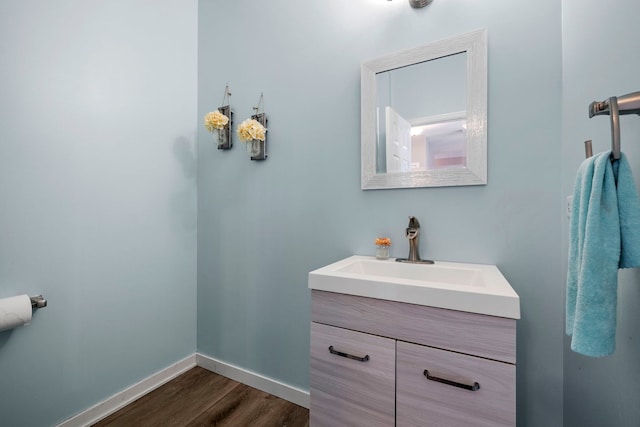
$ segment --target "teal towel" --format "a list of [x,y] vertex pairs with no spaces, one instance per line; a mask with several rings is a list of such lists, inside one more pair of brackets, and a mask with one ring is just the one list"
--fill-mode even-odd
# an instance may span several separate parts
[[640,203],[631,171],[624,153],[618,161],[610,162],[610,151],[595,155],[582,163],[578,171],[575,184],[570,225],[569,260],[567,280],[567,304],[566,333],[572,336],[571,350],[585,355],[597,357],[613,354],[615,347],[617,296],[617,272],[619,268],[640,267]]

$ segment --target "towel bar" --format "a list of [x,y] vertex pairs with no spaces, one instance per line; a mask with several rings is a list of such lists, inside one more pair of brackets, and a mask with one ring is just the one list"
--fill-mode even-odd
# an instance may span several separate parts
[[[634,114],[640,115],[640,92],[635,92],[616,97],[619,111],[619,114],[623,115]],[[609,107],[606,101],[599,102],[595,101],[590,104],[589,109],[589,119],[597,115],[609,115]]]
[[[589,118],[599,115],[609,115],[611,124],[612,146],[612,159],[616,160],[620,158],[620,126],[619,115],[635,114],[640,115],[640,92],[634,92],[617,97],[611,97],[604,101],[599,102],[595,101],[589,105]],[[585,146],[587,158],[591,156],[589,149]],[[590,145],[592,141],[585,141],[585,145]]]

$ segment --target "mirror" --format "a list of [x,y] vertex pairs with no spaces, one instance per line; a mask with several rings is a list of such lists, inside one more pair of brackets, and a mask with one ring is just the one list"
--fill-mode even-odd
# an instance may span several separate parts
[[383,57],[364,63],[361,72],[361,114],[361,189],[369,189],[426,187],[487,184],[487,45],[486,30],[480,30]]

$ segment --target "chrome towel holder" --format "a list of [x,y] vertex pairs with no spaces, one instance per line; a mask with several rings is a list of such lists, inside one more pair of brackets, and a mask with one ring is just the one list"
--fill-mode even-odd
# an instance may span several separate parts
[[[595,101],[589,105],[589,118],[600,115],[610,115],[612,141],[611,156],[613,161],[620,158],[621,145],[620,144],[620,126],[619,115],[635,114],[640,115],[640,92],[634,92],[617,97],[611,97],[601,102]],[[587,158],[593,155],[591,139],[585,142],[585,153]]]

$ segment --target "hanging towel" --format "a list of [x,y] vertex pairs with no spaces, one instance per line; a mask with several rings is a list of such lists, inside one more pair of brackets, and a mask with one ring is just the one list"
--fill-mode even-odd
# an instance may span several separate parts
[[566,333],[572,336],[571,350],[585,355],[597,357],[613,354],[615,347],[617,296],[617,272],[619,268],[640,267],[640,206],[631,170],[624,154],[612,164],[609,151],[595,155],[582,163],[578,171],[575,184],[570,225],[569,258],[567,281],[567,304]]
[[640,203],[630,166],[622,152],[620,160],[612,164],[615,177],[617,181],[617,195],[620,224],[621,246],[621,252],[619,268],[635,268],[640,267]]

